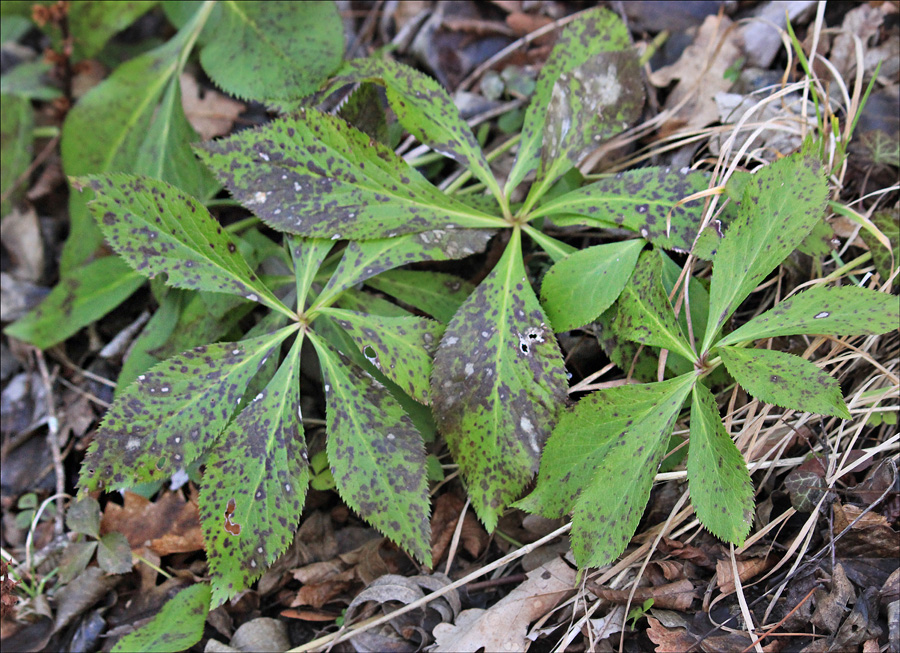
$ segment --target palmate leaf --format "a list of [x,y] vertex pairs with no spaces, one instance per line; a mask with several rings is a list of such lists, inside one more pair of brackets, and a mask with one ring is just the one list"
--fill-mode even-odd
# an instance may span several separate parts
[[112,310],[144,284],[145,280],[141,275],[129,269],[126,263],[116,256],[109,256],[95,260],[75,270],[75,274],[63,278],[38,307],[3,330],[6,334],[29,343],[41,349],[45,349],[64,341],[83,327],[99,319]]
[[328,308],[321,310],[350,335],[369,362],[406,392],[410,397],[423,404],[430,404],[430,389],[429,384],[432,368],[432,358],[444,329],[443,325],[435,321],[416,317],[383,317],[339,309]]
[[476,287],[471,284],[451,274],[420,270],[401,270],[389,270],[366,281],[368,286],[398,299],[405,303],[430,315],[443,324],[449,323],[456,311]]
[[687,471],[692,504],[700,522],[718,538],[738,545],[742,544],[753,523],[753,487],[744,459],[725,429],[713,396],[702,383],[696,383],[693,389],[690,429],[690,447],[688,455]]
[[388,59],[369,58],[346,61],[327,87],[331,90],[350,83],[377,82],[386,86],[388,100],[399,121],[412,135],[438,152],[454,159],[474,174],[497,198],[500,194],[499,187],[490,169],[482,150],[449,94],[439,83],[415,69]]
[[271,226],[279,230],[314,238],[364,240],[439,229],[471,227],[503,227],[502,220],[471,208],[442,193],[392,151],[340,119],[311,109],[303,109],[297,118],[283,118],[253,130],[246,130],[228,138],[199,145],[199,155],[225,185],[236,199]]
[[622,292],[617,308],[615,330],[621,336],[643,344],[656,346],[676,352],[692,361],[696,359],[696,355],[691,349],[677,321],[661,281],[661,262],[657,253],[647,252],[642,255],[634,272]]
[[729,345],[744,341],[788,335],[807,334],[866,335],[882,334],[897,328],[900,318],[900,307],[895,296],[853,286],[833,287],[819,285],[786,299],[719,340],[716,346]]
[[317,306],[328,305],[343,291],[384,272],[412,262],[441,261],[463,258],[472,254],[483,252],[494,231],[482,229],[438,229],[419,233],[360,242],[356,241],[349,243],[336,270],[316,301]]
[[617,387],[598,391],[582,399],[574,409],[561,418],[546,447],[535,492],[516,505],[530,511],[556,516],[569,510],[573,511],[572,542],[578,566],[600,566],[613,560],[625,549],[635,530],[648,500],[651,485],[682,406],[696,378],[692,373],[665,382]]
[[519,494],[537,470],[541,449],[565,401],[567,384],[560,350],[526,276],[521,253],[521,234],[515,229],[506,251],[494,269],[464,302],[448,326],[435,357],[432,396],[436,421],[459,465],[475,510],[488,529],[492,531],[506,505]]
[[[623,172],[592,183],[543,203],[531,213],[533,218],[548,217],[559,226],[581,225],[606,227],[615,224],[634,231],[658,247],[684,252],[691,250],[703,217],[704,199],[678,204],[686,197],[699,191],[706,190],[709,184],[709,176],[701,172],[682,172],[659,167],[650,167]],[[694,252],[701,256],[709,255],[709,251]]]
[[632,240],[592,247],[575,252],[553,265],[544,276],[541,288],[541,300],[555,332],[567,331],[584,325],[594,320],[616,300],[630,277],[644,244],[643,240]]
[[308,457],[300,419],[299,376],[301,336],[297,337],[289,353],[267,385],[229,426],[205,458],[206,465],[199,497],[200,512],[212,580],[212,605],[218,605],[249,585],[290,545],[301,513],[309,481]]
[[211,589],[208,583],[197,583],[182,590],[174,597],[163,605],[162,610],[147,623],[118,641],[111,651],[117,653],[128,653],[134,651],[141,651],[147,653],[166,653],[187,650],[201,640],[210,606]]
[[422,437],[400,405],[386,389],[347,357],[311,331],[309,338],[317,351],[325,385],[328,436],[327,451],[337,489],[343,500],[363,518],[425,565],[431,565],[428,483],[426,472],[426,459]]
[[728,228],[715,256],[710,293],[710,322],[703,341],[702,350],[706,352],[725,322],[754,288],[798,246],[821,218],[828,190],[820,163],[813,158],[791,155],[760,170],[747,184],[737,217]]
[[165,272],[168,276],[167,284],[181,288],[235,294],[286,313],[292,314],[254,274],[238,251],[236,245],[200,202],[179,189],[159,180],[122,174],[111,174],[77,179],[76,183],[93,188],[97,197],[89,205],[111,246],[136,270],[151,277]]
[[544,139],[549,107],[557,80],[563,73],[570,73],[599,54],[624,50],[631,46],[628,30],[613,12],[603,9],[595,9],[583,13],[580,17],[570,23],[560,32],[555,45],[537,78],[535,91],[526,113],[517,157],[504,188],[507,195],[525,179],[526,175],[537,168],[540,158],[542,143]]
[[241,341],[200,346],[155,366],[119,395],[107,413],[88,452],[80,474],[79,485],[88,492],[104,487],[109,490],[125,488],[141,482],[163,479],[191,463],[209,448],[226,426],[252,378],[267,357],[298,327],[292,325],[273,333]]
[[850,420],[851,416],[843,399],[840,387],[836,380],[821,370],[814,364],[797,356],[777,351],[757,349],[740,349],[732,347],[722,347],[719,352],[728,372],[753,396],[764,402],[799,411],[830,415]]
[[204,34],[207,41],[200,58],[203,68],[218,86],[234,96],[261,101],[279,98],[296,98],[309,94],[337,68],[341,61],[344,44],[342,23],[335,2],[293,2],[278,0],[263,4],[238,0],[217,3]]

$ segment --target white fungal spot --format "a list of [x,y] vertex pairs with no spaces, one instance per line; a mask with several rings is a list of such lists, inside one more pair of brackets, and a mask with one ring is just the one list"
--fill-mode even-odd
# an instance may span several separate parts
[[331,240],[339,240],[341,236],[339,235],[341,234],[335,233],[331,238]]
[[264,551],[262,547],[258,547],[257,549],[257,553],[262,554]]
[[258,565],[257,564],[255,560],[251,560],[250,563],[251,567],[254,568]]
[[246,296],[247,299],[251,301],[258,302],[260,298],[255,294],[251,293]]
[[253,201],[257,203],[264,203],[267,198],[267,193],[262,191],[257,191],[253,197]]
[[168,393],[170,390],[170,388],[166,386],[164,386],[159,390],[163,393]]
[[292,487],[291,484],[287,483],[285,483],[284,486],[285,492],[290,492],[292,491]]
[[130,451],[138,448],[140,444],[140,440],[136,437],[131,437],[127,442],[125,448]]
[[647,228],[643,226],[640,230],[641,236],[646,239],[647,238],[649,233]]
[[268,162],[270,159],[270,158],[266,153],[262,152],[260,152],[259,155],[261,159]]
[[263,397],[263,393],[261,392],[257,394],[253,400],[253,402],[255,402],[259,400]]
[[182,440],[183,439],[179,436],[176,436],[174,439],[175,444],[180,444]]
[[330,392],[331,389],[329,384],[325,384],[324,389],[326,393]]
[[814,319],[820,319],[828,317],[831,313],[827,311],[822,311],[814,316]]
[[232,349],[232,354],[235,355],[241,354],[239,349],[234,349],[233,351]]
[[490,333],[487,331],[482,331],[481,333],[482,337],[487,338],[491,337],[490,336]]
[[301,192],[302,188],[302,187],[299,183],[295,181],[293,185],[295,192]]
[[139,375],[138,380],[142,381],[145,380],[146,376],[144,375]]
[[446,345],[450,346],[454,345],[459,341],[458,337],[453,336],[455,337],[450,337],[446,339]]
[[474,372],[474,367],[472,363],[468,361],[465,366],[465,373],[467,377],[472,375]]
[[527,433],[534,433],[533,423],[529,420],[527,416],[522,416],[520,420],[520,427]]
[[389,440],[393,440],[395,439],[395,435],[392,433],[388,433],[385,437]]

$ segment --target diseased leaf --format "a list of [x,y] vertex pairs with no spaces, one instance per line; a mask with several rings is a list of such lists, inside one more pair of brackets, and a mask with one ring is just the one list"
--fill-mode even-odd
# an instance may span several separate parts
[[[547,110],[547,116],[543,131],[543,144],[536,182],[531,193],[539,194],[602,142],[620,132],[640,117],[644,98],[640,67],[636,53],[629,45],[628,49],[601,52],[572,69],[561,73],[553,86]],[[617,18],[602,27],[609,32],[624,32],[627,39],[627,27]]]
[[[605,227],[615,224],[634,231],[658,247],[686,252],[692,247],[702,220],[705,201],[701,199],[678,204],[682,199],[709,187],[709,176],[701,172],[677,171],[659,167],[650,167],[622,172],[592,183],[553,199],[539,206],[531,215],[535,218],[547,216],[558,226],[580,225]],[[706,252],[695,252],[702,257]]]
[[257,129],[244,131],[222,140],[204,143],[199,150],[200,156],[239,201],[275,229],[314,238],[363,240],[431,230],[470,227],[503,227],[503,221],[469,207],[442,193],[392,151],[338,118],[305,108],[298,117],[278,120]]
[[690,429],[690,447],[688,455],[687,471],[692,505],[701,523],[718,538],[737,545],[742,545],[753,523],[753,486],[743,457],[724,427],[713,394],[701,383],[696,383],[693,389]]
[[624,337],[616,331],[618,309],[616,303],[596,319],[594,331],[600,345],[609,358],[626,374],[628,378],[647,383],[657,380],[658,360],[658,349],[640,345]]
[[475,510],[488,529],[492,530],[506,505],[519,494],[537,470],[542,446],[554,425],[558,412],[565,402],[567,385],[562,357],[546,318],[527,279],[522,259],[520,231],[515,231],[499,263],[462,305],[448,326],[435,357],[432,394],[435,417],[465,480]]
[[431,404],[429,383],[432,369],[432,358],[444,329],[440,323],[423,318],[411,317],[382,317],[332,308],[321,311],[330,317],[351,336],[366,359],[380,371],[404,390],[410,397],[423,404]]
[[475,288],[472,284],[452,275],[438,272],[413,270],[390,270],[370,279],[366,280],[366,284],[432,316],[443,324],[449,323],[456,311]]
[[751,395],[764,402],[799,411],[836,416],[845,419],[850,419],[851,415],[843,399],[840,387],[836,380],[821,370],[814,364],[797,356],[777,351],[757,349],[740,349],[732,347],[723,347],[718,351],[728,371]]
[[674,311],[663,288],[661,280],[661,263],[658,255],[652,252],[645,252],[640,258],[634,273],[622,292],[617,308],[615,330],[619,335],[643,344],[656,346],[676,352],[691,361],[696,360],[696,355],[691,349],[674,315]]
[[148,653],[169,653],[187,650],[201,640],[209,608],[211,593],[210,585],[204,583],[197,583],[181,591],[164,605],[158,614],[151,621],[119,640],[113,648],[113,653],[128,653],[134,651],[142,651]]
[[571,72],[599,54],[624,50],[631,46],[628,30],[614,13],[605,9],[594,9],[583,13],[580,17],[570,23],[560,32],[555,45],[537,78],[535,92],[526,112],[519,149],[515,163],[504,188],[506,196],[525,179],[526,175],[537,168],[545,132],[545,125],[554,87],[560,75]]
[[237,250],[235,243],[197,200],[163,181],[120,174],[81,178],[78,183],[89,184],[98,197],[89,205],[112,247],[136,270],[148,276],[164,273],[168,275],[167,283],[176,287],[234,294],[284,312],[291,313],[260,281]]
[[[708,319],[709,295],[707,290],[697,277],[692,275],[689,281],[687,303],[690,309],[691,323],[690,327],[695,341],[702,340]],[[664,291],[668,297],[678,280],[682,272],[682,266],[677,264],[666,254],[661,250],[656,250],[661,260],[661,278]],[[684,334],[688,335],[687,311],[683,308],[679,311],[678,320]]]
[[383,88],[371,83],[363,83],[341,104],[338,115],[347,122],[376,141],[390,147],[386,105]]
[[95,260],[74,271],[71,275],[64,277],[37,308],[4,329],[6,334],[29,343],[41,349],[45,349],[62,342],[85,326],[101,318],[132,294],[145,283],[144,277],[129,269],[128,265],[118,257],[112,256]]
[[296,282],[297,302],[298,313],[306,311],[307,298],[311,285],[325,258],[334,246],[333,241],[318,239],[308,239],[290,235],[287,239],[293,261]]
[[900,263],[900,211],[895,209],[891,211],[878,211],[872,217],[871,222],[886,238],[891,247],[888,249],[872,232],[867,229],[860,230],[859,234],[870,250],[873,262],[878,272],[885,281],[890,278],[893,271]]
[[567,331],[584,325],[594,320],[616,300],[630,277],[644,244],[643,240],[632,240],[586,248],[576,252],[556,263],[544,276],[541,288],[541,300],[555,332]]
[[469,170],[498,197],[500,191],[482,150],[447,91],[436,81],[414,69],[389,59],[369,58],[346,61],[328,86],[331,90],[350,83],[367,82],[379,82],[386,87],[388,100],[399,121],[412,135],[438,152],[455,160]]
[[154,1],[131,0],[112,3],[95,0],[72,3],[68,13],[69,29],[73,38],[74,54],[77,59],[92,57],[98,53],[110,38],[130,25],[139,17],[151,9],[158,2]]
[[779,336],[804,334],[869,335],[886,333],[896,329],[900,320],[900,307],[895,296],[853,286],[834,287],[819,285],[788,298],[740,327],[720,340],[718,346],[734,344],[739,342]]
[[[620,386],[594,392],[582,398],[574,408],[562,414],[544,450],[535,491],[515,504],[518,508],[549,517],[560,517],[571,510],[585,489],[589,489],[596,472],[606,465],[606,456],[624,440],[630,439],[633,432],[664,441],[671,429],[687,391],[682,387],[687,377],[663,382]],[[673,414],[660,423],[657,412],[664,403]],[[626,467],[632,470],[637,464],[627,463]],[[648,443],[642,442],[642,454]]]
[[297,337],[287,356],[267,385],[235,419],[207,455],[199,501],[200,512],[212,580],[212,605],[219,605],[249,585],[267,569],[290,544],[299,521],[309,481],[308,458],[300,417],[299,386],[301,336]]
[[5,218],[12,208],[13,201],[18,201],[27,188],[27,184],[21,184],[14,189],[14,185],[27,169],[31,162],[34,118],[31,103],[28,99],[9,95],[1,95],[0,100],[4,109],[0,115],[0,178],[0,192],[3,198],[0,202],[0,217]]
[[262,101],[279,98],[297,98],[311,93],[340,63],[344,46],[343,27],[334,2],[293,2],[278,0],[263,3],[234,0],[217,4],[204,33],[208,40],[199,57],[203,68],[220,88],[237,97]]
[[821,217],[828,191],[820,163],[814,158],[791,155],[760,170],[747,185],[737,218],[728,228],[716,252],[710,291],[710,324],[703,341],[702,350],[706,352],[725,322],[752,290],[799,245]]
[[376,295],[354,288],[350,288],[342,293],[334,305],[339,308],[366,314],[394,318],[404,318],[414,316],[412,312],[397,304]]
[[226,426],[251,379],[263,362],[285,338],[298,329],[293,325],[270,334],[237,342],[221,343],[197,347],[160,364],[141,376],[118,397],[107,413],[88,452],[80,474],[79,485],[85,493],[104,487],[109,490],[121,489],[137,483],[165,478],[194,461],[210,447]]
[[[83,96],[68,113],[63,124],[60,147],[63,166],[67,176],[78,176],[109,172],[137,172],[135,165],[139,160],[143,146],[156,146],[155,141],[147,141],[147,135],[156,122],[170,120],[170,116],[159,110],[161,100],[171,80],[176,79],[183,65],[183,54],[205,22],[212,5],[202,7],[179,32],[162,46],[132,59],[119,66],[110,77]],[[78,193],[71,193],[69,204],[71,227],[61,258],[61,270],[64,276],[89,258],[102,243],[102,234],[91,219],[86,207],[87,198]],[[175,160],[190,163],[190,170],[181,169],[177,179],[167,179],[191,195],[202,196],[203,189],[183,185],[189,180],[203,178],[196,170],[196,162],[190,160],[189,142],[179,145],[188,154]]]
[[493,230],[477,229],[450,230],[438,229],[419,233],[360,242],[354,241],[348,244],[338,267],[317,300],[315,305],[328,305],[343,291],[384,272],[412,262],[452,260],[483,252],[493,234]]
[[311,332],[309,337],[318,354],[325,384],[328,430],[327,452],[338,491],[344,501],[363,518],[425,565],[431,565],[428,485],[427,481],[425,451],[422,438],[403,409],[386,389],[347,357]]

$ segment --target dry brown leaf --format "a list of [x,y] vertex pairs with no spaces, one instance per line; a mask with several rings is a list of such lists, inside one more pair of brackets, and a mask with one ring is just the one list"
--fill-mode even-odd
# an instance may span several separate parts
[[654,618],[648,616],[648,622],[650,626],[645,633],[656,646],[654,650],[658,653],[686,653],[692,648],[697,640],[683,628],[668,628],[663,626],[661,622]]
[[653,606],[660,609],[668,609],[680,611],[686,611],[690,606],[693,600],[699,597],[691,581],[684,579],[675,582],[653,587],[637,587],[632,598],[630,589],[609,589],[601,587],[590,581],[587,582],[587,588],[599,598],[615,603],[624,604],[628,602],[630,597],[632,605],[638,605],[652,598],[654,601]]
[[229,133],[236,119],[246,108],[245,104],[232,99],[212,89],[201,89],[194,78],[187,74],[182,74],[180,80],[182,95],[182,104],[186,117],[192,126],[204,140],[206,140]]
[[435,651],[442,652],[456,651],[461,652],[474,652],[479,650],[496,651],[525,650],[526,646],[526,636],[528,625],[551,610],[574,591],[575,573],[562,559],[556,559],[527,574],[529,578],[488,610],[472,609],[461,612],[453,625],[442,623],[435,627],[434,634],[437,644]]
[[[739,577],[742,585],[749,580],[766,571],[774,564],[774,561],[770,561],[769,557],[756,557],[745,560],[737,560],[736,563]],[[718,590],[725,594],[729,594],[735,591],[734,574],[730,559],[723,559],[718,561],[716,568]]]
[[[435,567],[444,556],[452,540],[464,502],[454,494],[447,493],[440,496],[436,501],[431,521],[432,535],[432,557]],[[475,559],[479,556],[489,541],[489,537],[485,530],[481,527],[472,511],[467,509],[460,535],[460,547]]]
[[0,239],[9,254],[13,264],[11,274],[17,279],[32,282],[38,282],[44,274],[44,245],[37,214],[33,207],[26,208],[16,208],[3,219],[3,227],[0,233]]
[[833,634],[837,629],[850,609],[848,605],[855,600],[854,588],[847,577],[843,567],[840,563],[836,563],[831,582],[831,588],[829,592],[821,589],[815,591],[814,597],[816,608],[810,622],[818,628]]
[[709,16],[705,19],[698,32],[693,44],[687,47],[679,60],[650,74],[650,80],[656,87],[665,87],[675,80],[679,80],[667,98],[665,108],[671,109],[688,97],[686,104],[660,128],[665,133],[681,128],[689,131],[704,127],[718,120],[718,109],[715,99],[717,93],[728,91],[733,84],[724,73],[741,57],[741,42],[738,31],[730,29],[732,21],[726,17]]
[[889,521],[882,515],[874,510],[863,514],[864,508],[853,505],[836,502],[833,505],[834,514],[833,531],[835,537],[858,518],[859,519],[848,532],[838,539],[835,544],[839,556],[843,558],[880,558],[897,559],[900,555],[900,537],[891,527]]
[[125,491],[123,507],[112,503],[107,504],[102,517],[100,529],[102,534],[115,531],[125,535],[133,551],[143,548],[147,548],[160,556],[202,550],[204,546],[196,498],[186,501],[180,492],[166,492],[154,502],[132,493]]

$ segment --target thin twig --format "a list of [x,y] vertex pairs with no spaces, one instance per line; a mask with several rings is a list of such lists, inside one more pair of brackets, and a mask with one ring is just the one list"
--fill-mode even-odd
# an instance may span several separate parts
[[64,502],[62,497],[65,493],[65,476],[60,449],[59,434],[59,423],[55,410],[55,404],[51,380],[42,351],[35,348],[35,356],[45,393],[48,432],[47,438],[51,453],[55,475],[56,495],[55,533],[60,536],[64,531]]

